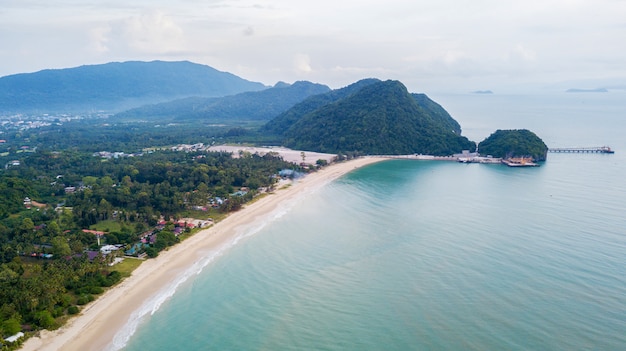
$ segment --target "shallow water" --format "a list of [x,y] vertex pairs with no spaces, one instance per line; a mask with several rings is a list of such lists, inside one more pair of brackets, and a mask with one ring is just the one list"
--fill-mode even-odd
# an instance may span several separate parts
[[[550,154],[547,162],[538,168],[514,169],[498,165],[461,164],[445,162],[399,160],[383,162],[357,170],[286,208],[286,215],[268,218],[268,225],[246,237],[183,284],[152,316],[144,320],[125,350],[378,350],[433,349],[462,350],[509,349],[625,350],[626,346],[626,174],[626,144],[622,140],[626,128],[624,100],[607,97],[564,97],[560,103],[540,98],[476,97],[483,100],[497,98],[499,110],[480,111],[481,102],[471,96],[437,99],[469,132],[484,138],[490,133],[482,126],[493,122],[496,128],[516,128],[522,118],[550,146],[594,146],[602,141],[618,150],[614,155],[578,154]],[[586,108],[571,108],[575,99],[597,99],[585,102]],[[612,123],[611,127],[596,121],[603,116]],[[549,112],[550,118],[536,116],[533,111]],[[458,108],[467,113],[459,117]]]

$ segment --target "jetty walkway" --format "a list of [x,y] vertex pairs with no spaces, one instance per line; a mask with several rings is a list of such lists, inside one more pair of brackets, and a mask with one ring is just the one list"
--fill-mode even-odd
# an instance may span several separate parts
[[600,147],[588,147],[566,148],[552,148],[548,149],[549,152],[558,153],[600,153],[613,154],[614,150],[607,146],[602,146]]

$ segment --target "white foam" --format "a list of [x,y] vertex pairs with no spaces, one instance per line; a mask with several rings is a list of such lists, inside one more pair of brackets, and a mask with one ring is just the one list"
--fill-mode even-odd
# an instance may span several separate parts
[[117,333],[111,342],[105,350],[110,351],[114,351],[122,349],[128,342],[146,316],[155,314],[165,301],[166,302],[176,292],[177,288],[192,276],[200,273],[207,265],[220,256],[228,249],[233,246],[227,244],[212,252],[204,258],[194,264],[174,281],[142,304],[139,309],[132,313],[128,321]]
[[[208,252],[207,256],[197,262],[184,272],[174,281],[149,299],[134,312],[130,316],[128,321],[117,333],[111,342],[105,349],[107,351],[116,351],[124,348],[139,326],[143,322],[147,316],[151,316],[158,311],[162,304],[172,297],[180,285],[187,281],[191,276],[200,274],[204,268],[225,252],[236,245],[242,240],[250,237],[258,233],[263,229],[288,213],[304,196],[298,196],[283,203],[267,216],[264,216],[265,220],[255,220],[251,223],[241,227],[233,238],[215,250]],[[307,195],[319,190],[319,186],[314,189],[310,189],[301,195]]]

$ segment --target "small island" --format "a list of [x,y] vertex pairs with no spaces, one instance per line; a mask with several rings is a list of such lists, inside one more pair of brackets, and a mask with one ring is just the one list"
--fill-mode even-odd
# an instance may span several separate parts
[[567,90],[566,89],[566,93],[605,93],[609,91],[605,88],[585,89],[576,88],[572,88]]
[[521,166],[538,166],[536,162],[545,161],[547,157],[548,148],[544,142],[534,133],[525,129],[517,130],[498,130],[478,144],[478,151],[483,155],[490,155],[498,158],[502,158],[502,162],[512,167]]

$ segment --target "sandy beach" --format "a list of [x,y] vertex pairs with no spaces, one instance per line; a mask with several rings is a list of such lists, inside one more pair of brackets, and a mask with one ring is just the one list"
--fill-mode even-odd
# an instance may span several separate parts
[[136,311],[166,288],[180,282],[180,274],[199,262],[205,260],[208,255],[213,255],[231,241],[243,227],[249,228],[262,221],[268,215],[285,203],[322,186],[357,168],[383,160],[383,158],[368,157],[331,165],[294,182],[292,186],[277,191],[253,203],[234,213],[215,225],[197,233],[192,237],[166,251],[160,253],[158,257],[145,262],[133,272],[132,276],[108,291],[95,301],[82,310],[78,316],[72,319],[63,327],[55,331],[43,331],[40,337],[29,338],[21,350],[104,350],[108,348],[120,330],[127,327],[128,322]]
[[[302,156],[303,151],[290,149],[282,147],[257,147],[233,145],[216,145],[208,148],[208,151],[212,151],[229,152],[233,154],[233,157],[238,157],[239,151],[248,152],[252,154],[256,154],[263,155],[270,152],[275,153],[282,157],[285,161],[298,164],[303,161]],[[330,163],[337,156],[336,154],[322,153],[307,151],[304,154],[306,163],[315,164],[317,160],[324,160]]]

